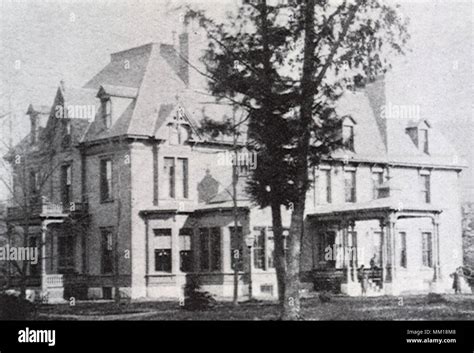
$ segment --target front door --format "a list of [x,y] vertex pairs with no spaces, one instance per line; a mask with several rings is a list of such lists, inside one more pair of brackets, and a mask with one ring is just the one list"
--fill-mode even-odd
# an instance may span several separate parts
[[70,236],[58,236],[58,273],[62,274],[74,273],[74,258],[75,254],[74,249],[74,237]]

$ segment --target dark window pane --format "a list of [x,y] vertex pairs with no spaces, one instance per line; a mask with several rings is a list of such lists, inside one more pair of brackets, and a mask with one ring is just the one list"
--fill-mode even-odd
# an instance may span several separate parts
[[216,227],[212,228],[211,229],[211,242],[210,246],[211,258],[210,260],[211,264],[211,270],[216,271],[222,270],[221,269],[221,239],[220,228]]
[[242,244],[243,240],[242,233],[242,227],[237,227],[237,233],[235,233],[235,227],[230,227],[231,241],[231,266],[232,270],[235,270],[237,265],[238,272],[243,270],[243,251]]
[[154,235],[157,236],[171,236],[172,231],[171,228],[159,228],[157,229],[153,229]]
[[192,251],[190,250],[181,250],[180,253],[180,270],[183,272],[192,272]]
[[210,269],[209,264],[209,229],[207,228],[200,228],[200,265],[202,271],[207,271]]
[[167,188],[167,192],[165,195],[170,198],[175,198],[175,162],[174,158],[171,158],[167,157],[165,158],[164,159],[164,168],[165,184],[165,188]]
[[108,229],[101,229],[102,243],[102,257],[101,255],[102,263],[102,274],[109,274],[113,272],[113,235],[112,230]]
[[110,201],[112,198],[112,160],[101,160],[100,165],[100,187],[101,201]]
[[160,272],[171,272],[171,249],[155,249],[155,271]]
[[405,232],[401,232],[399,233],[400,237],[400,265],[402,268],[406,268],[407,266],[407,257],[406,238],[406,234]]

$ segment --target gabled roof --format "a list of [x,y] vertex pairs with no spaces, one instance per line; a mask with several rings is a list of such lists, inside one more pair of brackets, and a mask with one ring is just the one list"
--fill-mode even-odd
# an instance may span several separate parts
[[429,127],[431,127],[431,125],[428,120],[424,119],[419,119],[415,120],[409,120],[407,124],[407,128],[417,128],[424,123],[425,124]]
[[49,115],[51,111],[51,106],[45,105],[39,105],[31,103],[28,107],[27,110],[26,114],[30,115],[32,114],[36,114]]
[[[224,189],[211,199],[207,204],[216,204],[229,202],[233,202],[233,189],[232,185],[230,185]],[[239,178],[237,183],[236,188],[237,201],[249,201],[250,199],[249,195],[246,191],[246,178]]]
[[138,90],[137,88],[121,86],[109,85],[101,85],[97,94],[97,97],[108,96],[118,97],[129,98],[136,98],[138,94]]

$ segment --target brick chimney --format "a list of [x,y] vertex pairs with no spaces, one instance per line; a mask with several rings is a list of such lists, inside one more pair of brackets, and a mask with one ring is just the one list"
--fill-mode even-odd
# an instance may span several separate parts
[[178,50],[180,55],[179,66],[179,74],[187,86],[189,86],[189,63],[188,65],[189,59],[189,38],[188,33],[185,31],[179,35],[179,46]]

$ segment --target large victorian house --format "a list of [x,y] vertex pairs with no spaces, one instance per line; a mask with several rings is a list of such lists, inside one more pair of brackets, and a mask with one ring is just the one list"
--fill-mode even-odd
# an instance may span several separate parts
[[[204,116],[219,120],[234,113],[231,107],[217,103],[192,79],[199,76],[188,64],[190,40],[183,32],[177,46],[153,43],[112,54],[110,63],[79,90],[60,85],[49,109],[30,105],[31,132],[7,158],[16,171],[15,204],[8,208],[9,229],[21,232],[26,222],[31,245],[41,247],[41,263],[29,269],[30,286],[49,293],[50,297],[112,298],[115,287],[120,287],[121,294],[135,299],[152,297],[181,298],[186,281],[192,276],[198,279],[202,288],[220,297],[233,296],[233,253],[242,252],[239,292],[246,296],[250,278],[255,296],[277,296],[270,211],[253,206],[245,192],[245,176],[240,179],[237,197],[240,226],[234,229],[231,189],[232,167],[218,158],[232,147],[226,139],[202,136],[197,127]],[[386,111],[383,82],[376,82],[363,89],[347,93],[340,103],[341,114],[348,116],[340,127],[349,147],[311,170],[312,189],[308,192],[306,223],[302,254],[302,280],[319,290],[332,290],[354,295],[360,294],[360,271],[368,271],[371,294],[389,294],[451,290],[449,274],[462,264],[461,216],[458,179],[462,167],[453,149],[439,131],[424,116],[407,119],[394,117]],[[283,224],[288,227],[290,210],[284,210]],[[244,239],[253,234],[253,244],[248,248]],[[24,197],[30,200],[25,208]]]

